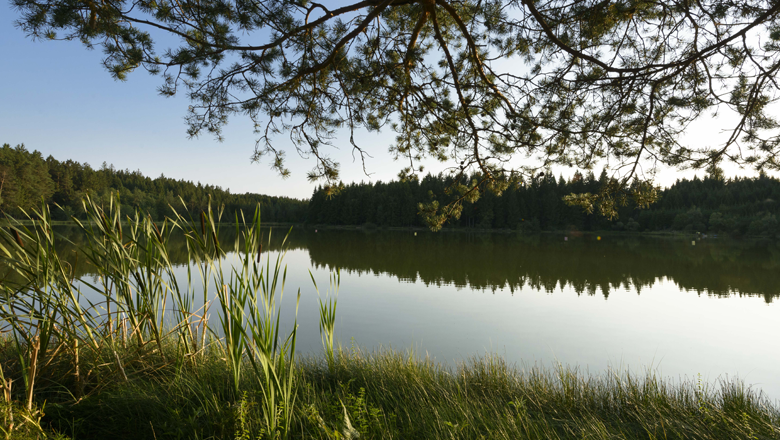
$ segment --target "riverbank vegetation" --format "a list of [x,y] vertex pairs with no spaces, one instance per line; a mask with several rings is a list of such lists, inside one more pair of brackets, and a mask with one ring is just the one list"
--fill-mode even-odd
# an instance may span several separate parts
[[[780,439],[780,416],[775,405],[735,380],[710,386],[695,379],[681,384],[663,380],[651,374],[638,376],[609,372],[602,376],[589,376],[573,368],[562,367],[521,371],[505,364],[501,359],[488,356],[473,359],[455,369],[445,369],[428,360],[395,352],[368,353],[357,349],[336,350],[335,363],[329,367],[325,356],[298,358],[294,372],[294,393],[289,427],[269,436],[263,388],[254,378],[243,378],[236,392],[221,348],[203,353],[196,364],[184,362],[174,344],[165,345],[162,351],[118,348],[117,356],[125,362],[126,382],[117,370],[114,354],[108,350],[95,358],[87,357],[79,361],[94,368],[86,393],[79,401],[70,394],[77,388],[66,367],[74,359],[64,351],[58,360],[59,368],[50,367],[39,376],[40,390],[35,393],[38,406],[32,412],[36,424],[17,422],[33,438],[42,431],[52,438],[93,439],[252,439],[259,438],[330,439],[657,439]],[[16,420],[30,413],[16,403]],[[250,377],[251,363],[244,364]]]
[[[411,354],[363,351],[356,347],[340,348],[333,340],[339,272],[332,274],[329,287],[320,291],[320,322],[302,322],[281,312],[281,301],[301,301],[285,285],[284,246],[267,246],[257,215],[237,221],[229,267],[225,249],[220,242],[220,213],[208,209],[191,218],[175,213],[160,226],[141,214],[122,224],[116,204],[102,206],[89,198],[83,203],[89,222],[78,222],[86,239],[78,245],[78,255],[91,263],[98,275],[76,278],[71,265],[58,251],[58,240],[65,239],[50,227],[51,216],[45,207],[30,217],[31,227],[18,223],[0,230],[3,271],[0,313],[4,334],[0,348],[1,384],[0,427],[8,438],[71,438],[75,439],[304,438],[337,439],[376,438],[504,438],[508,439],[591,438],[780,438],[780,409],[765,397],[734,379],[711,385],[700,380],[674,383],[655,376],[610,372],[594,376],[571,367],[517,369],[488,354],[451,369]],[[322,334],[323,353],[303,355],[295,352],[298,325],[319,326]],[[186,272],[176,269],[167,248],[174,231],[185,235],[189,255]]]

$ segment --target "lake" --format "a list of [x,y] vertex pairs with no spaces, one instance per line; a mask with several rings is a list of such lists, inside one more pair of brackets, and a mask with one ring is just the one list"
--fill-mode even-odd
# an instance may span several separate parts
[[[304,353],[321,353],[317,297],[309,273],[310,269],[324,296],[331,269],[341,269],[336,328],[337,339],[345,348],[354,344],[364,349],[391,348],[430,357],[450,366],[476,355],[497,353],[519,368],[562,363],[596,375],[611,369],[644,374],[649,368],[665,378],[714,381],[737,376],[774,400],[780,399],[780,352],[777,339],[780,334],[780,247],[777,242],[742,241],[719,238],[670,238],[618,235],[546,234],[534,236],[504,233],[319,230],[299,227],[290,233],[285,261],[288,267],[283,320],[291,325],[297,289],[301,288],[298,349]],[[184,240],[173,240],[171,256],[183,264],[187,261]],[[269,253],[278,253],[286,228],[274,228]],[[76,240],[76,230],[62,229],[63,233]],[[234,240],[227,231],[222,243]],[[89,268],[79,265],[81,273],[89,274]]]

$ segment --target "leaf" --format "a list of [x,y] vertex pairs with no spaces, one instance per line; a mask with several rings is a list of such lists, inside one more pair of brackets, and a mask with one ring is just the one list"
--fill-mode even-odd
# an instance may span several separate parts
[[341,402],[344,413],[344,424],[342,430],[342,434],[343,438],[347,440],[356,439],[360,438],[360,434],[352,425],[348,415],[347,409],[343,402]]

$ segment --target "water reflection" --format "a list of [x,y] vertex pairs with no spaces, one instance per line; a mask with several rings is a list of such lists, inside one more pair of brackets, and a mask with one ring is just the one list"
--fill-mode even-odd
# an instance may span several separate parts
[[557,288],[570,287],[579,294],[595,295],[598,291],[607,299],[614,288],[632,288],[638,292],[664,278],[671,280],[683,289],[714,295],[761,295],[768,304],[780,293],[780,250],[776,243],[706,239],[691,245],[691,239],[669,239],[650,237],[605,237],[600,241],[594,236],[570,237],[565,242],[563,235],[524,236],[515,234],[500,234],[426,233],[416,235],[401,232],[359,233],[351,231],[328,231],[316,234],[306,233],[306,245],[314,265],[343,268],[360,273],[383,273],[408,281],[420,281],[428,285],[448,284],[482,290],[509,289],[512,293],[525,287],[552,292]]
[[[390,231],[375,232],[294,228],[287,239],[287,249],[307,250],[314,267],[340,268],[348,273],[390,275],[400,280],[438,286],[445,285],[492,291],[507,289],[512,293],[526,287],[551,293],[560,288],[570,288],[579,294],[608,296],[616,288],[635,290],[639,294],[659,280],[671,280],[681,289],[717,296],[739,295],[760,296],[769,304],[780,294],[780,248],[776,242],[711,239],[697,240],[693,246],[690,238],[668,238],[633,236],[607,236],[599,240],[590,235],[580,236],[544,235],[441,233]],[[186,264],[188,257],[185,238],[174,235],[170,241],[170,257],[175,264]],[[60,251],[76,266],[76,276],[90,275],[93,271],[77,254],[73,245],[64,243]],[[222,228],[220,240],[227,252],[233,251],[236,236],[235,228]],[[277,228],[272,231],[269,251],[278,251],[288,230]],[[84,238],[77,229],[60,227],[58,232],[78,246]]]

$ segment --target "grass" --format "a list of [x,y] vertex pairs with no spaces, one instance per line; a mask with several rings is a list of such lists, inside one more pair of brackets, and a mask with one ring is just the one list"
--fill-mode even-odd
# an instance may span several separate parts
[[651,375],[639,378],[624,374],[608,376],[585,376],[563,367],[551,370],[538,369],[522,372],[510,367],[499,357],[475,358],[454,370],[444,369],[429,361],[391,352],[369,354],[355,350],[340,353],[334,374],[328,375],[326,366],[315,360],[302,366],[305,395],[301,400],[319,412],[326,410],[331,419],[339,419],[338,407],[333,401],[345,402],[354,425],[368,438],[464,438],[529,439],[696,438],[778,438],[778,411],[737,382],[724,383],[716,390],[706,390],[698,383],[669,384]]
[[[86,199],[84,205],[90,220],[79,224],[88,238],[79,251],[100,271],[96,279],[74,280],[71,265],[56,253],[57,240],[46,209],[31,214],[26,223],[12,221],[0,230],[0,257],[4,270],[0,306],[0,438],[145,439],[354,439],[358,438],[395,439],[780,439],[780,408],[737,380],[712,385],[696,381],[672,383],[652,375],[633,376],[623,372],[592,376],[567,368],[517,370],[498,357],[484,355],[451,370],[408,353],[337,348],[333,340],[339,273],[332,273],[327,294],[319,299],[323,355],[296,358],[297,321],[288,334],[281,331],[279,312],[285,289],[284,253],[264,254],[259,211],[250,219],[234,218],[238,263],[226,268],[219,233],[221,214],[210,209],[197,218],[186,219],[174,212],[169,220],[156,224],[144,216],[120,220],[116,205],[99,206]],[[184,233],[190,254],[186,279],[177,278],[167,253],[168,240],[173,231]],[[208,315],[217,314],[219,325],[210,328]]]
[[[480,357],[450,371],[430,361],[391,351],[370,353],[357,349],[337,350],[332,368],[324,357],[299,358],[294,371],[297,397],[287,433],[290,438],[475,439],[767,439],[780,437],[780,415],[775,407],[738,382],[725,382],[710,390],[695,381],[679,384],[667,383],[653,376],[635,377],[623,373],[610,376],[585,376],[566,368],[519,371],[506,365],[500,357]],[[95,386],[76,402],[69,391],[76,384],[68,379],[67,358],[40,376],[39,402],[47,401],[40,426],[46,431],[77,439],[236,439],[264,437],[269,429],[263,404],[264,392],[256,381],[243,379],[237,395],[233,390],[232,375],[225,367],[221,350],[210,351],[196,366],[182,367],[171,361],[178,349],[172,341],[164,347],[166,357],[157,352],[120,352],[120,356],[126,360],[127,383],[106,367],[92,379]],[[110,364],[113,356],[110,352],[88,362],[93,365]]]

